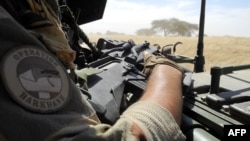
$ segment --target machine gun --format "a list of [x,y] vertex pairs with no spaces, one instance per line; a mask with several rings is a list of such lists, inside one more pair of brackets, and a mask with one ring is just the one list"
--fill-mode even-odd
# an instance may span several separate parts
[[[146,42],[139,44],[135,44],[133,40],[124,41],[120,41],[104,38],[100,38],[97,44],[98,54],[93,60],[87,63],[85,70],[85,72],[92,71],[87,78],[87,83],[89,94],[89,100],[93,105],[102,121],[110,124],[114,123],[119,116],[128,106],[136,101],[141,95],[146,85],[146,78],[141,72],[143,67],[142,52],[146,50],[157,55],[162,55],[178,63],[192,63],[194,67],[193,71],[186,69],[186,78],[183,82],[183,98],[184,102],[183,107],[183,115],[181,129],[186,136],[187,140],[198,141],[208,140],[215,141],[224,139],[223,138],[224,125],[244,125],[250,123],[250,114],[249,109],[250,103],[249,99],[250,93],[250,70],[249,72],[250,65],[246,64],[237,66],[218,67],[212,67],[210,72],[204,72],[205,58],[203,54],[203,45],[205,13],[206,0],[201,0],[201,7],[199,33],[197,49],[197,55],[193,58],[173,54],[169,54],[169,50],[175,47],[168,47],[162,50],[158,49]],[[104,10],[103,5],[100,9]],[[77,73],[81,74],[80,69]],[[105,6],[106,0],[103,3]]]

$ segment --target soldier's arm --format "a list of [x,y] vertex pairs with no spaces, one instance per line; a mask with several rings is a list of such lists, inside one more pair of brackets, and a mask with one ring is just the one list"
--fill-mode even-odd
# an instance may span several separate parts
[[[182,91],[181,87],[182,73],[174,68],[170,66],[166,65],[159,65],[154,68],[154,69],[151,75],[150,75],[146,90],[142,97],[139,101],[154,103],[164,108],[171,113],[171,114],[179,126],[181,122],[182,102],[182,95],[181,91]],[[131,132],[139,138],[141,138],[145,135],[143,131],[135,122],[131,129]],[[156,117],[162,115],[155,115]]]

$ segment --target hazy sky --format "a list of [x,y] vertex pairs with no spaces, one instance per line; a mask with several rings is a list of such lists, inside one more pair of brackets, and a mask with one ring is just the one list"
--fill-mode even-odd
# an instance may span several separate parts
[[[199,24],[200,8],[201,0],[108,0],[107,3],[104,14],[103,19],[86,24],[81,26],[86,33],[94,33],[98,32],[105,33],[108,31],[119,32],[129,34],[134,34],[138,29],[151,27],[151,22],[154,20],[174,18],[196,24]],[[205,29],[205,33],[209,36],[221,36],[228,35],[233,36],[250,37],[250,0],[206,0],[206,12]]]

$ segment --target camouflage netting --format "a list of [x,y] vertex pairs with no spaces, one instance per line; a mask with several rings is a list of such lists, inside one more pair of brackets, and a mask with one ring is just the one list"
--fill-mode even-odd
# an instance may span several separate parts
[[[25,19],[29,18],[30,19],[38,19],[36,20],[30,21],[30,23],[25,25],[27,26],[26,27],[32,30],[34,35],[40,39],[45,45],[49,50],[56,54],[59,59],[68,67],[72,70],[75,66],[73,62],[75,58],[75,53],[70,47],[68,43],[68,41],[61,27],[61,25],[55,5],[57,5],[56,1],[52,1],[50,0],[50,4],[46,1],[27,0],[31,10],[27,10],[24,14]],[[36,18],[31,18],[34,17]]]

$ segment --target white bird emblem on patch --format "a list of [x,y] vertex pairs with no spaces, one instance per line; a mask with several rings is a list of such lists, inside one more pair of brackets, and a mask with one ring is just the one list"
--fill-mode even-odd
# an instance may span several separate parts
[[51,93],[59,93],[61,89],[61,80],[60,78],[50,77],[41,77],[36,80],[32,71],[32,69],[30,69],[25,72],[19,75],[19,80],[20,78],[21,83],[26,90],[28,91],[39,92],[39,98],[42,99],[51,99],[52,97]]

